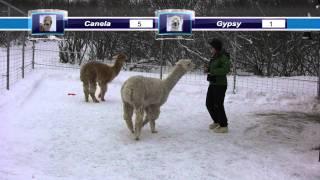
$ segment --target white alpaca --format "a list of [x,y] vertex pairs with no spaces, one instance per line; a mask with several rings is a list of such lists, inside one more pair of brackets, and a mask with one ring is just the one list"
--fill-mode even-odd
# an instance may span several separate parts
[[[182,76],[189,70],[193,69],[194,65],[189,59],[182,59],[177,62],[176,65],[171,73],[166,79],[162,80],[154,78],[139,76],[134,76],[125,81],[121,89],[121,95],[123,103],[124,115],[124,119],[130,131],[135,134],[135,139],[139,140],[141,129],[144,125],[150,122],[151,133],[156,133],[155,126],[155,120],[159,117],[160,111],[160,106],[164,104],[168,97],[170,92]],[[132,120],[133,110],[136,113],[135,126],[133,129],[133,124]],[[146,114],[145,120],[143,120],[144,116],[144,111]]]

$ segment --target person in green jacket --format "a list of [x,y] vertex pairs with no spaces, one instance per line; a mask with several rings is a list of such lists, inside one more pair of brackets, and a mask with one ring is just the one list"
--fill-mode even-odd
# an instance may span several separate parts
[[225,113],[224,104],[225,95],[227,88],[227,75],[230,70],[230,58],[228,54],[223,50],[223,46],[222,42],[218,39],[213,38],[209,43],[211,46],[212,57],[207,68],[207,80],[209,81],[209,85],[207,93],[206,102],[206,106],[211,117],[213,121],[213,123],[209,125],[209,128],[214,130],[214,132],[219,133],[228,133],[228,122],[227,117]]

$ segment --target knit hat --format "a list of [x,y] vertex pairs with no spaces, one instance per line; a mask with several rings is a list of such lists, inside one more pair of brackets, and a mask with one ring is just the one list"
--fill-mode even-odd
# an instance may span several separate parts
[[222,43],[219,39],[215,38],[214,38],[210,40],[209,44],[218,51],[221,51],[222,47]]

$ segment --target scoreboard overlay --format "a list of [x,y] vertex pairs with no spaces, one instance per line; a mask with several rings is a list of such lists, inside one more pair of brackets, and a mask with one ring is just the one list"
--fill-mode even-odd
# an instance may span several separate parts
[[[192,21],[192,31],[320,31],[320,17],[195,17]],[[158,17],[68,17],[64,22],[64,31],[158,31]],[[0,31],[31,31],[31,26],[32,22],[30,17],[0,17]]]

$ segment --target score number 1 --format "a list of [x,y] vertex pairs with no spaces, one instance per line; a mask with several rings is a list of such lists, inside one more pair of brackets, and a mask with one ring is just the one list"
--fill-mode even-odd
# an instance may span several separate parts
[[263,19],[262,22],[262,28],[277,29],[287,28],[286,27],[286,20],[284,19]]

